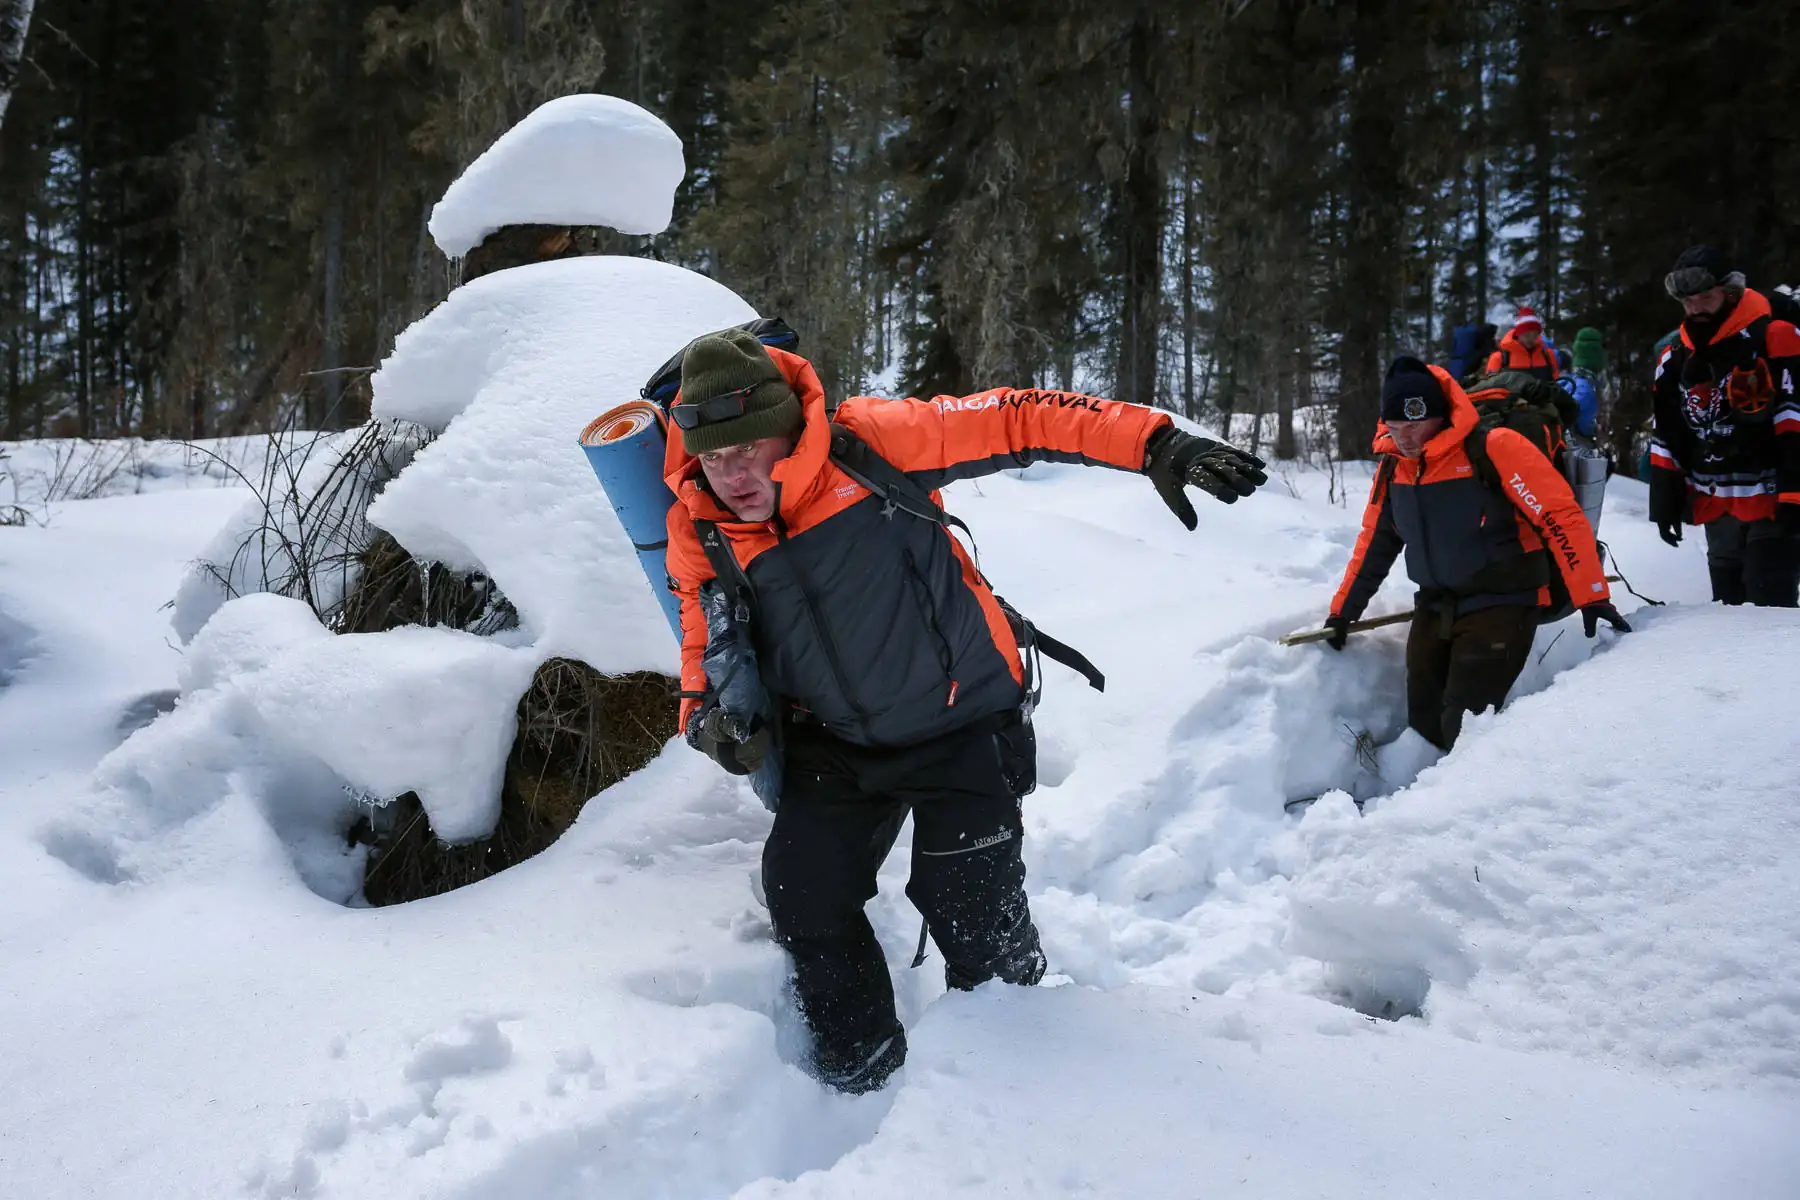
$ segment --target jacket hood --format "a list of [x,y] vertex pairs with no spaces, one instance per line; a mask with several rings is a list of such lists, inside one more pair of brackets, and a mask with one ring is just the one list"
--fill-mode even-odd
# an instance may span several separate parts
[[[776,464],[771,474],[779,489],[779,513],[784,516],[803,506],[821,479],[830,454],[830,432],[824,390],[811,363],[800,356],[769,346],[768,353],[801,402],[804,424],[794,453]],[[693,516],[727,524],[737,521],[703,486],[699,460],[687,451],[678,427],[669,424],[663,477],[670,489]],[[680,402],[679,391],[670,406]]]
[[[1763,294],[1752,289],[1745,289],[1742,296],[1726,319],[1708,341],[1709,345],[1735,335],[1755,320],[1772,314],[1771,306]],[[1688,330],[1685,318],[1680,328],[1680,338],[1690,351],[1696,348]]]
[[[1449,402],[1450,408],[1449,424],[1424,445],[1424,457],[1434,457],[1450,446],[1461,442],[1475,427],[1480,417],[1466,393],[1448,371],[1435,365],[1428,365],[1428,369],[1438,382]],[[1385,422],[1380,422],[1372,446],[1374,453],[1401,456]]]

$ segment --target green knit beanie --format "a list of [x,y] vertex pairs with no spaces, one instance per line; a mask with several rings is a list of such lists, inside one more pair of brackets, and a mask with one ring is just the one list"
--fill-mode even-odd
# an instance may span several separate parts
[[752,387],[743,415],[680,431],[687,452],[696,455],[769,437],[799,434],[804,422],[800,402],[758,338],[745,330],[733,329],[700,337],[688,346],[683,356],[680,394],[676,405],[700,402],[723,394]]
[[1583,327],[1576,335],[1572,349],[1573,367],[1597,375],[1605,372],[1606,356],[1602,332],[1593,327]]

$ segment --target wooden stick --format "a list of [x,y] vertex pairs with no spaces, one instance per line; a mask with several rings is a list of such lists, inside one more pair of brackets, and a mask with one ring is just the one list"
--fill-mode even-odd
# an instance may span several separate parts
[[[1349,632],[1360,632],[1409,621],[1414,617],[1413,609],[1373,618],[1366,618],[1352,623],[1349,627]],[[1280,645],[1290,646],[1322,641],[1331,636],[1332,632],[1328,627],[1291,633],[1278,639]],[[1607,583],[1621,582],[1620,576],[1606,576]]]
[[[1360,632],[1413,620],[1414,613],[1412,609],[1374,618],[1367,618],[1351,623],[1349,632]],[[1290,646],[1322,641],[1331,636],[1333,631],[1328,627],[1291,633],[1278,639],[1281,645]]]

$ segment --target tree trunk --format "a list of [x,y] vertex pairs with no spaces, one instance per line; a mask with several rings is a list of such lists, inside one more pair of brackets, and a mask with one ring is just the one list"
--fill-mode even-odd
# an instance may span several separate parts
[[24,47],[35,0],[0,0],[0,122],[3,122],[24,56]]
[[1122,200],[1125,272],[1121,344],[1116,395],[1124,401],[1150,406],[1155,404],[1161,288],[1161,243],[1165,182],[1160,150],[1164,116],[1151,61],[1158,32],[1152,5],[1141,2],[1131,31],[1128,55],[1128,106],[1129,140]]
[[1365,458],[1380,415],[1381,339],[1390,324],[1392,260],[1398,252],[1398,198],[1393,194],[1400,185],[1394,142],[1394,107],[1385,76],[1391,25],[1390,0],[1358,0],[1352,32],[1352,71],[1347,142],[1346,321],[1340,346],[1337,421],[1338,454],[1344,458]]
[[[323,286],[322,309],[322,351],[317,386],[305,392],[312,399],[307,424],[310,429],[323,429],[339,424],[344,378],[343,258],[348,187],[349,121],[341,119],[330,136],[335,143],[327,172],[321,232]],[[348,0],[336,0],[337,19],[332,33],[335,39],[331,74],[337,94],[344,97],[350,83],[350,25]]]
[[342,304],[344,213],[346,198],[346,169],[342,154],[333,158],[329,168],[322,228],[323,278],[322,332],[323,344],[317,386],[307,390],[313,401],[308,414],[308,428],[321,430],[336,422],[343,391],[343,321]]
[[1475,94],[1474,120],[1472,132],[1475,162],[1476,224],[1475,234],[1476,254],[1476,311],[1474,319],[1477,324],[1487,323],[1490,303],[1490,284],[1489,265],[1491,260],[1489,202],[1488,138],[1485,70],[1487,29],[1478,16],[1474,56]]

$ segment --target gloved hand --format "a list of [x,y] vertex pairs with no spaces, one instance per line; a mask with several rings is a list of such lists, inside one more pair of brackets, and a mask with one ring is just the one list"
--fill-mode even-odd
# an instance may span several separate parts
[[1183,490],[1186,485],[1198,486],[1223,503],[1233,503],[1241,496],[1249,496],[1268,479],[1262,459],[1212,439],[1191,435],[1167,425],[1152,435],[1146,447],[1144,473],[1149,476],[1161,499],[1191,532],[1198,527],[1198,517]]
[[1680,522],[1656,521],[1660,537],[1667,544],[1673,547],[1677,547],[1681,544],[1683,537],[1682,526]]
[[1630,632],[1632,628],[1610,601],[1603,601],[1584,606],[1580,610],[1584,627],[1585,637],[1595,638],[1600,621],[1604,620],[1616,631],[1621,633]]
[[1324,639],[1325,644],[1335,651],[1341,651],[1345,647],[1351,622],[1347,616],[1334,615],[1327,618],[1323,627],[1331,631],[1331,635]]
[[729,773],[739,776],[751,774],[762,765],[770,744],[769,728],[764,726],[746,735],[735,719],[719,707],[713,707],[702,716],[689,722],[686,738],[689,744],[714,760]]
[[1784,502],[1778,504],[1776,520],[1783,533],[1790,537],[1800,537],[1800,503]]

